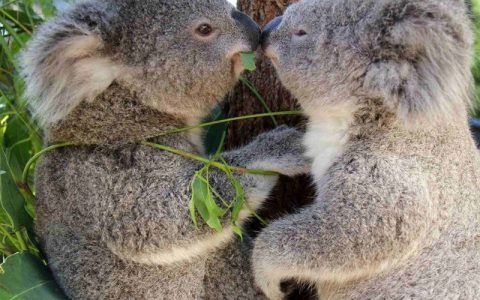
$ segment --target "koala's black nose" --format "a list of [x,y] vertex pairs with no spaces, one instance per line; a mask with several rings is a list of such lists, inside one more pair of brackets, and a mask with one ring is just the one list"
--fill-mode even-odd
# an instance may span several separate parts
[[237,10],[233,10],[232,14],[232,18],[244,29],[250,44],[252,48],[252,50],[256,50],[258,48],[260,41],[261,30],[260,28],[250,17],[243,13]]
[[278,28],[281,23],[283,19],[283,17],[282,16],[278,16],[269,22],[263,29],[263,31],[261,35],[261,41],[262,47],[263,47],[267,46],[269,35],[277,28]]

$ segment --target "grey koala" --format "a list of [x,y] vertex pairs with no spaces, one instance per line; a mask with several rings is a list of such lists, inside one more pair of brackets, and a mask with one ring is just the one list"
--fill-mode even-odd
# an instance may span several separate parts
[[[69,297],[76,299],[250,299],[263,297],[254,287],[248,260],[250,254],[248,236],[244,244],[236,240],[228,220],[224,220],[224,230],[217,233],[201,223],[197,229],[191,220],[188,209],[193,175],[203,165],[186,158],[137,144],[145,139],[197,154],[202,154],[201,131],[164,135],[172,129],[199,123],[236,82],[241,71],[240,52],[254,50],[258,45],[260,30],[252,20],[223,0],[148,0],[84,1],[49,21],[38,29],[22,58],[27,95],[34,113],[44,128],[48,145],[67,141],[76,145],[48,153],[40,161],[36,172],[37,210],[36,230],[54,276]],[[309,162],[302,157],[301,134],[295,130],[282,127],[259,137],[244,148],[222,154],[228,164],[252,168],[264,168],[288,175],[307,172]],[[258,208],[276,183],[276,176],[236,175],[244,187],[251,208]],[[225,174],[217,170],[210,170],[210,182],[225,199],[233,199],[234,191]],[[251,212],[246,209],[240,214],[240,221],[247,219]]]
[[292,5],[283,16],[273,21],[265,29],[262,40],[263,47],[275,66],[283,83],[299,100],[310,120],[304,142],[313,161],[312,171],[317,189],[316,201],[311,207],[272,223],[256,240],[252,257],[255,280],[270,299],[280,299],[284,296],[281,287],[282,281],[293,278],[317,286],[320,299],[480,299],[480,156],[468,127],[467,115],[471,82],[472,33],[464,2],[459,0],[311,0]]

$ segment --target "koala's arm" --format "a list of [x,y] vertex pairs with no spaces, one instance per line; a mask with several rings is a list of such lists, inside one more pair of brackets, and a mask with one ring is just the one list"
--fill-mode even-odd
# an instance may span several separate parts
[[266,228],[256,240],[253,256],[253,265],[256,281],[270,299],[282,299],[283,295],[280,289],[280,283],[285,279],[296,278],[310,282],[345,282],[371,276],[387,270],[402,262],[426,244],[430,234],[429,230],[436,217],[434,200],[423,177],[411,169],[402,168],[401,163],[380,159],[373,159],[361,162],[351,161],[333,167],[332,172],[336,173],[317,186],[319,195],[313,206],[298,213],[277,221]]
[[259,288],[255,286],[250,260],[253,247],[253,240],[245,233],[242,240],[236,238],[231,242],[209,256],[206,263],[204,282],[205,296],[204,300],[217,300],[221,299],[238,300],[243,299],[267,300]]
[[[246,146],[239,149],[222,153],[222,157],[228,165],[244,167],[250,169],[273,171],[286,176],[293,176],[309,172],[311,162],[304,155],[304,147],[302,142],[303,134],[295,129],[289,128],[285,126],[280,126],[274,130],[260,135],[251,143]],[[245,191],[247,200],[251,208],[256,209],[260,207],[263,202],[269,195],[277,180],[277,176],[264,176],[248,174],[242,174],[236,173],[235,176],[240,182]],[[212,168],[210,175],[211,182],[213,186],[218,188],[219,193],[230,199],[234,198],[234,190],[224,172]]]
[[[141,146],[130,159],[134,164],[134,168],[115,167],[117,173],[105,175],[109,182],[105,191],[108,195],[109,201],[102,201],[97,209],[103,239],[112,251],[120,257],[142,263],[161,264],[173,263],[203,254],[216,248],[232,238],[234,232],[229,228],[228,215],[224,221],[224,230],[218,233],[201,222],[198,229],[194,225],[189,214],[189,204],[191,197],[191,182],[196,171],[204,165],[180,156],[147,147]],[[253,143],[245,147],[222,155],[229,164],[253,168],[270,167],[277,171],[288,174],[302,173],[308,169],[308,161],[302,157],[301,134],[294,130],[281,128],[257,138]],[[251,207],[257,208],[268,195],[276,183],[276,176],[267,176],[243,174],[235,174],[242,185]],[[213,168],[209,173],[209,179],[214,188],[227,199],[234,200],[234,189],[226,174]],[[239,218],[245,218],[249,215],[246,208]]]

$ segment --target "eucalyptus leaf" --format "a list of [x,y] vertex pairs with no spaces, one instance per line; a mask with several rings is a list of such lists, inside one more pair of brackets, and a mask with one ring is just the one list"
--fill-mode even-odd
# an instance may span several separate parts
[[62,292],[55,282],[48,269],[43,263],[30,254],[26,253],[18,253],[7,258],[0,266],[0,299],[31,300],[66,300],[67,298]]
[[55,8],[54,4],[52,0],[42,0],[44,1],[40,1],[41,11],[42,9],[42,14],[46,17],[48,17],[54,14],[55,10]]
[[232,222],[231,225],[232,230],[236,235],[240,237],[241,240],[243,240],[243,233],[241,227],[236,224],[236,222]]
[[243,188],[240,182],[230,173],[227,174],[231,183],[235,190],[235,195],[234,204],[232,210],[232,214],[231,218],[232,222],[236,223],[237,220],[241,211],[244,207],[245,203],[245,193]]
[[23,227],[31,227],[32,220],[25,209],[26,202],[19,190],[17,184],[12,176],[12,169],[8,162],[6,151],[3,145],[3,139],[0,138],[0,170],[7,170],[7,174],[0,176],[0,203],[1,207],[5,212],[9,220],[3,220],[10,224],[15,232]]
[[193,180],[192,185],[192,201],[195,208],[198,212],[202,219],[206,221],[210,218],[209,212],[204,202],[204,200],[207,196],[209,192],[208,186],[201,178],[200,174],[196,173]]
[[[217,231],[221,231],[223,229],[220,220],[221,217],[224,216],[226,211],[220,208],[216,203],[211,192],[208,180],[199,174],[197,174],[195,181],[197,181],[194,186],[199,189],[195,194],[197,195],[197,200],[196,204],[197,208],[200,207],[207,210],[207,214],[203,214],[199,211],[206,224]],[[202,205],[198,205],[201,200]],[[201,194],[201,198],[198,197]],[[203,183],[199,183],[199,181]]]
[[192,190],[192,198],[189,203],[189,210],[190,216],[195,226],[198,227],[198,223],[196,213],[195,202],[193,198],[194,193]]
[[256,70],[255,57],[255,52],[242,52],[241,55],[241,59],[243,68],[249,71],[254,71]]
[[14,170],[16,178],[21,179],[21,175],[23,171],[23,168],[28,161],[32,155],[31,138],[32,133],[30,133],[28,129],[20,118],[16,116],[8,119],[7,126],[4,136],[4,144],[6,149],[8,149],[7,153],[9,157],[13,158],[15,162],[14,166],[10,161],[11,168],[19,168],[16,170]]
[[[204,140],[205,150],[207,154],[212,154],[216,151],[221,148],[222,137],[227,129],[228,124],[225,123],[221,124],[213,125],[205,128]],[[220,120],[224,118],[224,114],[223,113],[220,105],[217,105],[204,122],[206,123]]]

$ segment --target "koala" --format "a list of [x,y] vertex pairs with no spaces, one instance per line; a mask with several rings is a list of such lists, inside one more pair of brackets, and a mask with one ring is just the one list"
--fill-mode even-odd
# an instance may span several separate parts
[[265,27],[262,39],[263,49],[274,65],[282,82],[299,100],[310,123],[304,140],[308,155],[313,161],[312,169],[317,193],[314,203],[304,210],[271,223],[256,239],[252,259],[256,282],[270,299],[283,299],[282,282],[293,279],[317,287],[319,299],[480,299],[480,157],[468,126],[469,91],[472,81],[470,71],[473,37],[464,1],[456,0],[305,0],[291,6],[282,17],[275,19]]
[[[228,216],[223,221],[223,230],[217,233],[204,224],[194,225],[189,214],[192,176],[204,165],[181,156],[147,147],[140,141],[152,141],[199,155],[203,154],[201,130],[168,135],[172,129],[198,124],[234,85],[243,69],[240,59],[240,52],[253,50],[259,45],[260,29],[252,20],[224,0],[149,0],[99,0],[80,3],[39,27],[21,58],[26,85],[26,95],[33,113],[44,130],[47,145],[69,143],[74,145],[49,152],[39,161],[36,172],[36,232],[53,274],[68,297],[76,299],[262,299],[262,295],[254,286],[248,262],[251,250],[247,236],[243,242],[235,238]],[[246,147],[221,154],[228,164],[250,168],[263,168],[287,175],[308,172],[308,159],[302,158],[301,133],[293,129],[282,127],[260,136]],[[234,174],[243,186],[251,210],[259,207],[275,185],[278,176]],[[212,168],[209,173],[210,183],[224,199],[234,199],[235,192],[225,173]],[[250,215],[250,210],[244,208],[239,217],[240,226]]]

